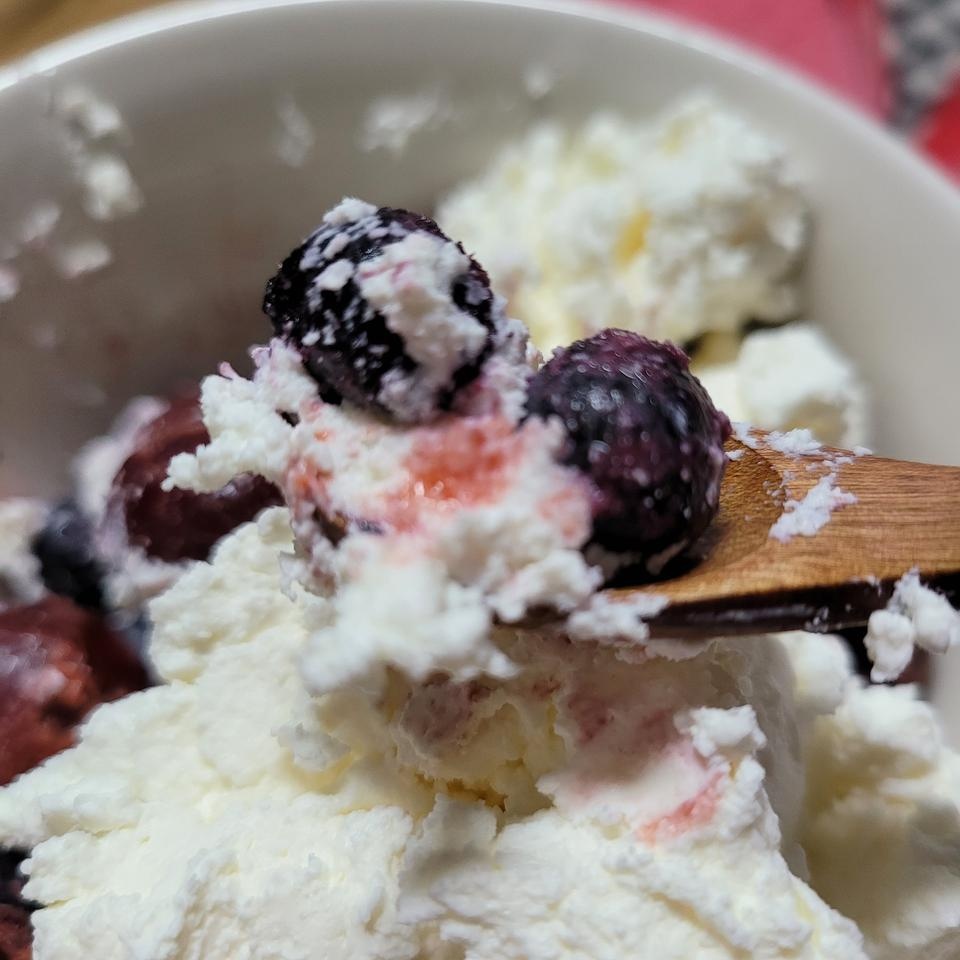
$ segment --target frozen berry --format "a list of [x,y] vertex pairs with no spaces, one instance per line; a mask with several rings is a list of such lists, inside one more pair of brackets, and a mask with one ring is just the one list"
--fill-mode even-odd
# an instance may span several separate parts
[[166,411],[143,428],[137,436],[134,451],[123,464],[115,477],[108,502],[106,523],[123,523],[128,543],[143,549],[148,556],[162,561],[205,560],[215,543],[238,525],[255,517],[263,508],[281,503],[279,490],[263,478],[242,474],[216,493],[203,494],[177,489],[166,491],[162,489],[170,459],[176,454],[193,451],[210,439],[201,417],[198,391],[192,390],[172,399]]
[[593,541],[617,553],[639,553],[652,569],[662,560],[687,547],[703,532],[717,510],[724,463],[723,442],[730,433],[729,420],[715,409],[705,389],[689,371],[687,355],[671,344],[654,342],[632,332],[609,329],[559,351],[531,380],[527,404],[530,415],[559,418],[567,432],[563,459],[589,476],[595,491]]
[[404,422],[422,422],[449,406],[458,390],[477,378],[506,318],[492,292],[485,271],[428,218],[401,209],[377,208],[357,200],[346,200],[326,215],[321,226],[284,260],[275,276],[267,284],[264,307],[278,335],[296,345],[310,374],[318,381],[322,398],[330,402],[346,401]]
[[32,952],[32,931],[30,917],[30,910],[18,905],[0,903],[0,960],[31,960]]
[[22,898],[22,878],[19,871],[20,864],[26,855],[23,851],[4,849],[0,849],[0,960],[29,960],[32,952],[32,936],[30,914],[39,906]]
[[73,501],[64,501],[51,510],[43,527],[33,539],[32,549],[40,564],[42,580],[49,591],[68,597],[83,607],[97,609],[102,606],[102,586],[103,570],[94,549],[90,524]]
[[74,727],[96,706],[147,686],[148,678],[142,663],[101,615],[81,608],[65,598],[51,595],[34,604],[0,610],[0,750],[0,785],[5,784],[57,752],[74,744]]
[[23,880],[20,870],[20,865],[27,855],[23,850],[4,848],[0,848],[0,904],[4,904],[21,907],[28,911],[34,909],[36,905],[24,900],[22,894]]

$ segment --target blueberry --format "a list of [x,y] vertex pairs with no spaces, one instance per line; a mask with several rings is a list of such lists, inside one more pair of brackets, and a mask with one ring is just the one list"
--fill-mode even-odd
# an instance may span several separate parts
[[43,527],[36,535],[32,543],[32,551],[39,561],[43,583],[51,592],[68,597],[81,606],[92,609],[100,609],[103,603],[102,582],[104,571],[94,549],[90,524],[72,500],[67,500],[52,508]]
[[[336,404],[342,400],[403,422],[420,422],[449,407],[457,392],[476,378],[493,348],[503,314],[483,269],[428,218],[402,209],[378,208],[350,199],[326,215],[321,226],[284,260],[275,276],[268,282],[263,306],[278,335],[297,347],[308,372],[317,380],[322,398]],[[413,297],[405,306],[401,303],[404,290]],[[429,317],[418,316],[418,310],[434,309]]]
[[691,545],[707,526],[717,510],[724,463],[723,443],[731,431],[728,419],[716,409],[699,381],[690,373],[686,355],[672,344],[655,342],[630,331],[608,330],[558,351],[531,380],[527,403],[528,414],[544,418],[559,417],[567,434],[562,461],[579,469],[591,480],[594,491],[593,542],[616,553],[640,553],[654,573],[663,554],[672,555]]
[[140,431],[134,451],[122,465],[114,480],[108,504],[108,518],[121,517],[129,543],[143,549],[148,556],[163,561],[206,560],[214,543],[241,523],[253,519],[262,509],[282,502],[277,488],[259,476],[241,475],[219,491],[202,494],[180,489],[162,490],[170,459],[176,454],[193,451],[210,439],[201,417],[198,391],[194,389],[171,399],[168,409]]

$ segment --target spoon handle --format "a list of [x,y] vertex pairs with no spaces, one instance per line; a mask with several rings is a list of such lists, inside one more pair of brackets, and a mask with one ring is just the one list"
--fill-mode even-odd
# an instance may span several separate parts
[[[794,629],[826,632],[865,624],[871,612],[885,606],[902,574],[916,567],[923,581],[952,597],[960,594],[960,468],[850,455],[847,451],[823,450],[808,456],[793,456],[772,450],[762,441],[751,447],[735,441],[728,448],[737,458],[729,463],[722,490],[720,510],[703,546],[703,558],[688,572],[659,583],[611,592],[624,600],[639,593],[667,596],[670,605],[649,621],[656,634],[667,637],[721,636]],[[836,507],[821,528],[811,536],[797,534],[782,542],[770,532],[791,501],[800,502],[822,481],[830,487],[839,500],[851,494],[857,501]]]

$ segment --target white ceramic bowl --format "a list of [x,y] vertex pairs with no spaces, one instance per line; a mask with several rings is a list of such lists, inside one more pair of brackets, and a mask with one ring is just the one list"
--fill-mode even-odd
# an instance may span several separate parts
[[[336,198],[352,193],[380,203],[429,209],[439,192],[483,167],[497,147],[545,115],[576,122],[601,106],[640,116],[695,88],[710,88],[790,146],[807,181],[817,226],[807,273],[808,311],[855,358],[874,395],[877,449],[891,455],[960,463],[960,433],[952,420],[960,405],[956,358],[960,353],[960,194],[891,136],[806,82],[732,46],[614,6],[450,0],[226,0],[174,6],[121,21],[48,48],[0,74],[0,239],[10,241],[38,201],[55,201],[64,211],[51,236],[8,262],[23,283],[19,296],[0,306],[0,438],[0,493],[53,493],[64,488],[68,458],[82,441],[101,430],[126,398],[210,371],[220,359],[242,360],[244,346],[267,335],[258,307],[264,281],[276,262]],[[140,210],[117,220],[95,221],[82,211],[69,130],[51,105],[78,83],[118,107],[127,131],[109,144],[126,162],[145,200]],[[370,105],[383,96],[433,98],[437,109],[400,154],[363,146]],[[69,281],[58,276],[49,252],[59,243],[91,239],[107,244],[114,260],[100,271]],[[283,163],[277,148],[282,104],[294,101],[309,121],[317,140],[299,168]]]

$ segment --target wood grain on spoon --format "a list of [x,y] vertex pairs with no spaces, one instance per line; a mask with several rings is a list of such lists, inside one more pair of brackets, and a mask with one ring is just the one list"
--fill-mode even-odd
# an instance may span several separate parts
[[[917,567],[923,581],[952,597],[960,588],[960,469],[850,454],[830,447],[805,456],[788,455],[769,448],[763,433],[756,431],[756,448],[732,439],[727,448],[737,458],[727,465],[718,515],[697,549],[704,559],[679,576],[642,586],[610,590],[611,598],[629,598],[652,593],[671,601],[659,615],[647,619],[655,636],[694,637],[746,634],[769,630],[803,629],[823,632],[865,624],[871,612],[885,606],[899,577]],[[786,499],[801,500],[826,472],[836,472],[836,486],[855,495],[858,502],[834,510],[828,522],[813,536],[796,535],[785,544],[769,536],[771,528],[783,512]]]

